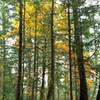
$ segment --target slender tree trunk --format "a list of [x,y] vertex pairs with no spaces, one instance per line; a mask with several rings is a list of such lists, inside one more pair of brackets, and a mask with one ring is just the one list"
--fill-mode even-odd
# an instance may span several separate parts
[[35,31],[34,44],[34,63],[33,74],[33,78],[32,91],[32,100],[35,100],[35,89],[36,83],[35,85],[36,81],[36,57],[37,47],[36,49],[37,43],[37,38],[36,34],[37,30],[36,32],[37,28],[37,8],[36,6],[35,17]]
[[[30,93],[31,89],[31,68],[32,60],[31,56],[32,58],[31,54],[32,56],[32,51],[30,50],[29,55],[28,59],[29,57],[28,66],[28,85],[29,89],[28,87]],[[28,99],[29,100],[31,100],[31,96],[29,94]]]
[[[4,72],[3,61],[2,62],[0,66],[0,100],[3,100],[3,88],[4,82],[3,84],[4,78]],[[3,59],[1,58],[0,58],[1,61]],[[1,53],[1,52],[0,51],[0,53]]]
[[100,72],[98,73],[99,75],[99,81],[98,92],[96,98],[96,100],[100,100]]
[[[64,93],[64,100],[69,100],[69,95],[67,95],[67,91],[68,93],[67,89],[68,91],[67,83],[69,75],[65,73],[67,73],[67,71],[66,71],[65,71],[64,75],[65,79],[64,77],[65,81],[64,79],[65,86]],[[65,69],[67,70],[67,68]],[[65,61],[65,63],[66,63],[66,62]],[[67,78],[67,76],[68,76],[68,77]]]
[[[2,87],[3,85],[2,90],[2,100],[6,99],[5,98],[5,78],[6,64],[6,44],[5,39],[4,37],[2,41],[3,49],[3,69],[2,76],[3,74],[2,79],[2,83],[3,81]],[[3,27],[2,33],[5,33],[5,13],[3,11],[2,16],[3,19],[2,20],[2,27],[3,25],[2,29]],[[3,2],[3,6],[4,8],[4,4]]]
[[[3,45],[2,43],[3,47],[3,75],[2,73],[3,77],[1,78],[3,78],[2,82],[3,80],[3,84],[1,85],[3,85],[2,90],[2,100],[6,99],[5,98],[5,77],[6,65],[6,53],[5,55],[6,52],[5,41],[4,37],[2,41]],[[2,18],[3,24],[2,23],[3,28],[3,31],[1,32],[5,33],[5,28],[4,30],[5,26],[5,21],[4,23],[5,19],[5,15],[3,11],[2,15],[3,19]],[[3,6],[4,8],[4,3]]]
[[25,55],[25,50],[24,52],[25,48],[25,27],[26,29],[25,24],[25,16],[26,10],[25,6],[26,8],[25,0],[24,1],[24,6],[23,4],[24,8],[23,23],[23,35],[22,39],[23,43],[22,48],[23,48],[22,53],[22,83],[21,81],[22,85],[22,89],[21,92],[22,90],[21,100],[25,99],[23,98],[24,96],[24,88],[23,86],[24,82],[24,78],[23,80],[24,76],[24,72],[25,74],[24,70],[24,66],[25,58],[24,59]]
[[57,84],[57,89],[58,93],[57,91],[58,96],[57,94],[58,98],[57,100],[60,100],[60,95],[59,88],[59,84]]
[[100,84],[99,82],[99,86],[97,95],[96,100],[100,100]]
[[70,74],[70,100],[73,100],[72,85],[72,65],[71,52],[71,32],[70,19],[70,4],[69,0],[68,1],[68,27],[69,39],[69,66],[70,72],[69,70]]
[[5,44],[5,39],[3,39],[3,93],[2,100],[5,100],[6,95],[5,94],[5,77],[6,65],[6,53],[5,55],[6,51]]
[[78,66],[79,73],[80,85],[80,100],[88,100],[87,86],[86,79],[85,70],[83,58],[83,48],[82,44],[83,46],[82,41],[81,35],[82,37],[82,35],[80,31],[79,14],[78,16],[78,1],[74,0],[75,1],[71,0],[74,1],[72,3],[73,7],[72,5],[73,9],[74,22],[75,34],[75,39],[76,51]]
[[[36,66],[36,88],[35,92],[36,96],[35,94],[35,100],[39,99],[38,98],[38,73],[39,63],[39,59],[38,55],[39,57],[38,52],[38,48],[36,51],[36,63],[37,61]],[[38,43],[37,44],[38,46]]]
[[42,83],[40,96],[40,100],[45,100],[45,93],[44,95],[45,91],[45,73],[46,61],[45,59],[46,55],[45,56],[46,52],[46,36],[44,42],[43,55],[43,61],[42,74]]
[[[75,81],[75,100],[78,100],[78,95],[77,92],[78,94],[77,83],[77,74],[76,70],[77,72],[76,63],[76,56],[75,58],[76,55],[74,53],[74,70],[75,72],[74,73],[75,77],[74,75]],[[75,53],[75,50],[74,51]]]
[[19,10],[20,8],[19,15],[20,20],[19,25],[19,58],[18,71],[18,76],[17,87],[16,96],[16,100],[21,100],[21,90],[22,82],[21,84],[22,76],[22,0],[20,0],[19,3]]
[[51,74],[50,78],[51,76],[50,84],[47,97],[47,100],[54,100],[54,74],[55,66],[54,59],[55,61],[54,56],[54,37],[53,24],[53,20],[54,6],[54,0],[52,0],[52,5],[51,18]]

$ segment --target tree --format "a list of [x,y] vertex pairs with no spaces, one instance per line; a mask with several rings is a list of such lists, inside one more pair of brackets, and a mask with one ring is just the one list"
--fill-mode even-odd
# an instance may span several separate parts
[[96,100],[99,100],[100,98],[100,83],[99,86],[97,96]]
[[[0,97],[9,100],[13,99],[14,100],[32,100],[30,99],[37,100],[65,100],[69,99],[74,100],[80,99],[85,100],[93,100],[99,98],[99,59],[100,54],[99,49],[100,49],[99,42],[100,25],[98,15],[99,17],[99,3],[93,1],[92,3],[88,0],[72,0],[34,0],[36,1],[30,0],[1,0],[0,3],[0,62]],[[95,94],[95,92],[98,88],[98,90]]]
[[79,19],[78,6],[78,1],[72,1],[73,13],[74,18],[74,22],[75,34],[74,32],[75,36],[75,44],[76,48],[77,60],[79,73],[80,83],[80,100],[88,100],[87,86],[86,79],[85,70],[83,56],[83,48],[82,33]]
[[50,86],[49,87],[47,99],[50,100],[54,100],[54,79],[55,73],[54,75],[55,69],[55,64],[54,60],[55,62],[54,51],[54,33],[53,28],[54,26],[53,21],[54,7],[54,0],[52,0],[52,4],[51,13],[51,73],[50,77],[51,75],[50,82]]
[[22,42],[22,38],[23,40],[22,35],[22,0],[20,0],[19,5],[19,9],[20,9],[19,13],[20,17],[19,15],[20,20],[19,27],[19,57],[18,70],[18,78],[17,85],[16,96],[16,100],[21,100],[21,92],[22,86],[21,88],[22,84],[22,53],[23,55],[22,51],[23,53]]

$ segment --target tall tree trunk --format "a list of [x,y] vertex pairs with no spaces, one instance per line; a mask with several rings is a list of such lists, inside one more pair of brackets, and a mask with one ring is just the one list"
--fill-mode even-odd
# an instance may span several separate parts
[[[35,100],[39,99],[38,98],[38,73],[39,63],[39,59],[38,55],[39,57],[38,52],[38,48],[36,51],[36,63],[37,61],[36,66],[36,85],[35,92],[36,96],[35,94]],[[38,43],[37,44],[38,46]]]
[[[32,91],[31,90],[31,78],[32,80],[31,75],[31,68],[32,64],[31,66],[32,62],[32,51],[30,49],[30,52],[28,54],[28,59],[29,57],[28,64],[28,90],[29,88],[28,92]],[[31,96],[29,94],[28,99],[29,100],[31,100]],[[31,43],[31,38],[30,40],[30,45]]]
[[96,100],[100,100],[100,84],[99,82],[99,86],[97,95]]
[[54,36],[53,25],[53,21],[54,7],[54,0],[52,0],[52,5],[51,18],[51,74],[50,78],[51,76],[49,90],[48,91],[47,100],[54,100],[54,74],[55,68],[55,64],[54,61],[55,63],[54,59],[55,61],[54,57],[55,59],[54,54]]
[[5,94],[5,78],[6,66],[6,53],[5,55],[6,51],[5,44],[5,39],[3,39],[3,95],[2,100],[5,100],[6,95]]
[[18,64],[19,62],[18,67],[18,76],[17,87],[16,96],[16,100],[21,100],[21,90],[22,82],[21,84],[22,76],[22,0],[20,0],[19,3],[19,10],[20,8],[19,15],[20,20],[19,25],[19,60]]
[[[75,84],[75,100],[78,100],[78,94],[77,81],[77,72],[76,59],[75,55],[76,56],[74,53],[74,76],[75,82],[74,80]],[[75,52],[75,50],[72,51]]]
[[73,100],[72,85],[72,65],[71,52],[71,31],[70,18],[70,4],[69,0],[68,1],[68,26],[69,40],[69,66],[70,72],[69,70],[70,74],[70,100]]
[[59,83],[57,81],[57,96],[58,96],[57,100],[60,100],[60,94],[59,89],[60,91],[59,87]]
[[75,41],[76,51],[78,66],[79,73],[80,85],[80,100],[88,100],[87,86],[86,79],[85,70],[83,58],[83,48],[82,39],[82,35],[80,31],[80,25],[78,11],[78,1],[74,0],[72,0],[72,4],[73,12],[74,22],[75,36]]
[[35,31],[34,44],[34,63],[33,74],[33,78],[32,91],[32,100],[35,100],[35,89],[36,83],[35,85],[36,81],[36,59],[37,47],[36,49],[37,43],[37,33],[36,35],[37,31],[37,7],[36,5],[35,16]]
[[[5,98],[5,79],[6,65],[6,42],[4,37],[2,41],[3,49],[3,59],[2,57],[3,65],[3,69],[2,76],[3,74],[2,79],[2,83],[3,81],[2,87],[3,85],[2,90],[2,100],[6,99]],[[5,27],[6,29],[5,24],[6,26],[5,19],[6,21],[5,16],[5,12],[2,12],[2,29],[3,27],[2,32],[4,35],[5,31]],[[3,7],[5,7],[4,4],[3,2]]]
[[24,69],[25,55],[25,50],[24,52],[25,48],[25,28],[26,30],[25,23],[25,17],[26,9],[26,5],[25,0],[24,0],[24,4],[23,7],[24,11],[23,16],[23,35],[22,39],[23,43],[22,48],[23,48],[22,55],[22,83],[21,81],[22,84],[21,89],[22,87],[21,91],[22,91],[21,95],[22,93],[21,97],[21,100],[25,99],[23,98],[24,96],[24,86],[23,88],[24,80]]
[[44,41],[43,54],[43,61],[42,74],[42,83],[41,87],[40,100],[45,100],[45,93],[44,95],[45,91],[45,72],[46,62],[45,57],[46,59],[46,37],[44,36],[45,37]]

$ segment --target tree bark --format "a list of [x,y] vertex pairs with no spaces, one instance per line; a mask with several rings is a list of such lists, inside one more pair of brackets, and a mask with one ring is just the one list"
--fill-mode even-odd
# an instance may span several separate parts
[[19,23],[19,60],[18,64],[19,62],[18,67],[18,76],[17,87],[16,96],[16,100],[21,100],[21,90],[22,82],[21,84],[22,80],[22,0],[20,0],[19,3],[19,10],[20,8],[19,15],[20,20]]
[[51,73],[50,78],[51,76],[50,83],[47,97],[47,100],[54,100],[54,74],[55,67],[55,63],[54,59],[55,61],[54,56],[54,36],[53,25],[53,21],[54,7],[54,0],[52,0],[52,4],[51,15]]
[[44,96],[45,90],[45,73],[46,61],[45,59],[46,55],[45,56],[46,50],[46,38],[45,36],[44,42],[43,55],[43,62],[42,75],[42,80],[41,91],[40,95],[41,93],[40,98],[40,100],[45,100],[45,94]]
[[87,86],[86,79],[85,70],[83,58],[83,47],[82,38],[82,34],[80,30],[80,25],[78,11],[78,1],[74,0],[72,0],[72,4],[73,12],[74,22],[75,36],[75,41],[76,51],[78,66],[79,73],[80,85],[80,100],[88,100]]
[[100,84],[99,82],[99,86],[97,95],[96,100],[100,100]]
[[73,96],[72,87],[72,65],[71,52],[71,32],[70,19],[70,4],[69,0],[68,1],[68,6],[67,4],[68,8],[68,26],[69,40],[69,67],[70,71],[69,69],[70,75],[70,100],[73,100]]
[[37,43],[37,33],[36,35],[37,31],[37,7],[36,5],[35,16],[35,31],[34,44],[34,63],[33,74],[33,78],[32,91],[32,100],[35,100],[35,94],[36,80],[36,60],[38,59],[36,59],[37,47],[36,49]]
[[23,17],[23,25],[22,32],[23,30],[22,42],[23,42],[22,49],[22,83],[21,81],[22,85],[21,87],[22,89],[21,90],[22,94],[21,92],[22,96],[21,94],[21,100],[25,99],[24,98],[24,86],[23,88],[24,78],[23,80],[24,76],[25,72],[24,73],[25,69],[24,67],[26,66],[24,66],[25,58],[25,50],[24,52],[25,48],[25,31],[26,27],[25,24],[25,20],[26,8],[26,4],[25,0],[24,1],[23,10],[24,8]]

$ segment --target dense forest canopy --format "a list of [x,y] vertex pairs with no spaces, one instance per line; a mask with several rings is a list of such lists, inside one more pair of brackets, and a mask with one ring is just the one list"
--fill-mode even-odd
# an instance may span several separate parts
[[98,0],[0,0],[0,59],[0,100],[100,100],[100,1]]

